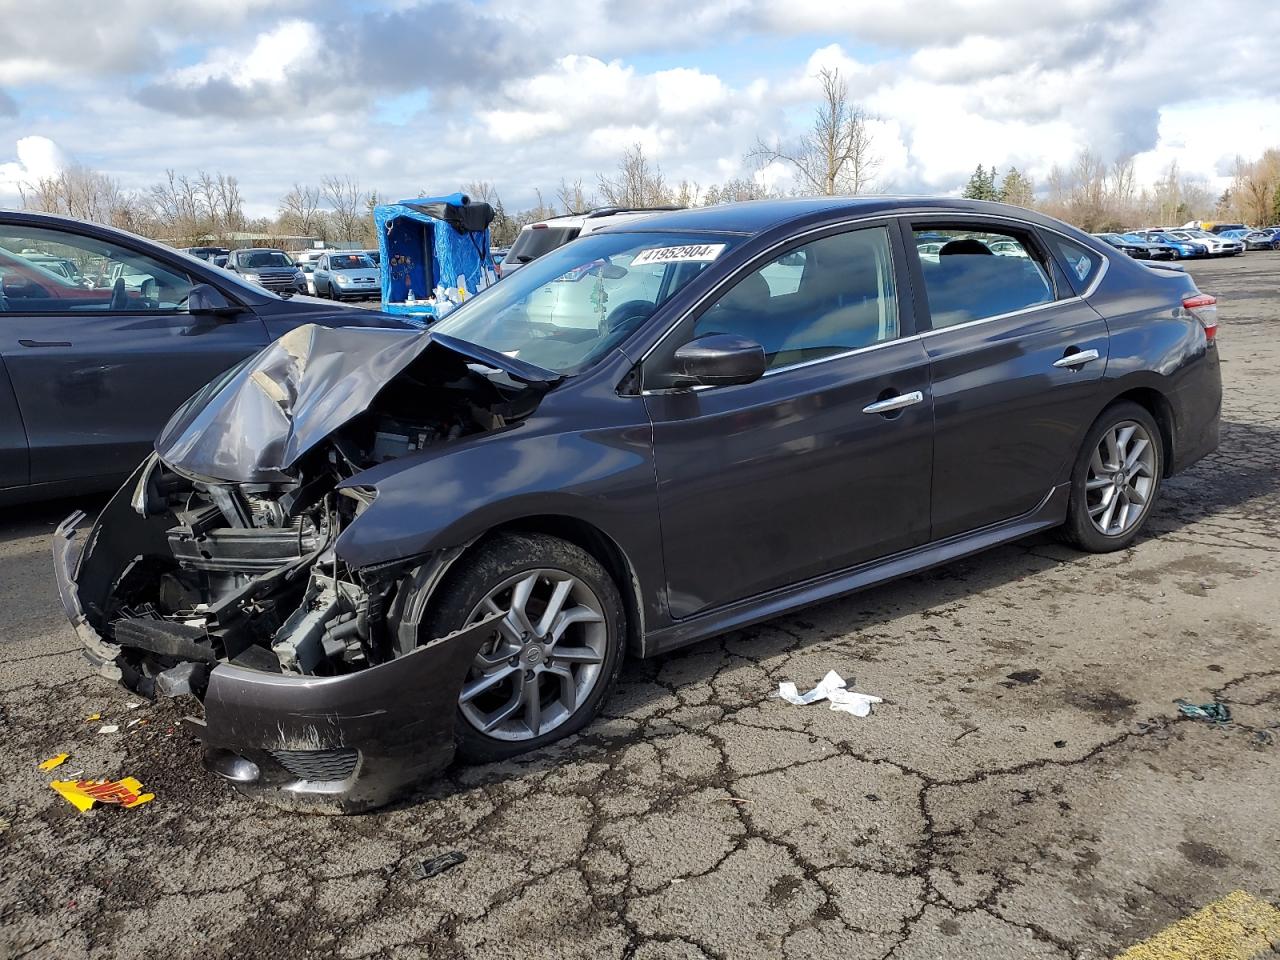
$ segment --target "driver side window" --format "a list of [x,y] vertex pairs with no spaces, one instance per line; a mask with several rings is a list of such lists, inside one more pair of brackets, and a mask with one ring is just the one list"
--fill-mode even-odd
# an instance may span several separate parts
[[899,337],[899,320],[890,241],[886,226],[860,229],[828,236],[792,249],[740,279],[696,320],[691,339],[717,333],[739,335],[762,345],[766,358],[766,369],[777,369],[874,345]]
[[15,313],[47,313],[70,314],[112,312],[148,313],[185,311],[192,283],[189,276],[146,255],[116,244],[65,231],[20,225],[0,225],[0,311]]

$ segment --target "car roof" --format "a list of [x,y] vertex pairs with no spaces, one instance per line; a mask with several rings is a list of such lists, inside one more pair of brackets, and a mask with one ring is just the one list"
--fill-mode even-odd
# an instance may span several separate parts
[[642,220],[608,228],[608,232],[701,232],[724,233],[752,236],[785,224],[812,219],[827,219],[843,214],[866,216],[903,213],[974,214],[1009,216],[1025,221],[1059,229],[1063,226],[1059,221],[1020,207],[995,202],[970,200],[949,197],[901,196],[836,197],[821,196],[749,201],[655,213],[645,216]]

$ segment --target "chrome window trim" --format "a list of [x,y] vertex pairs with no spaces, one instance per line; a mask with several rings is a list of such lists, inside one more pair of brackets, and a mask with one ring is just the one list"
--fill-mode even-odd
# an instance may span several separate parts
[[[836,360],[882,348],[892,344],[922,340],[934,335],[1028,314],[1060,305],[1085,301],[1096,292],[1110,265],[1110,254],[1094,250],[1102,259],[1101,266],[1084,293],[1029,306],[1018,310],[976,319],[953,325],[935,328],[823,357],[766,370],[760,380],[777,374]],[[921,213],[881,213],[820,225],[779,241],[762,252],[754,263],[776,250],[799,239],[828,230],[879,220],[917,219],[931,216],[928,211]],[[641,356],[639,364],[643,363],[675,329],[702,306],[706,300],[722,291],[731,280],[735,283],[747,274],[739,273],[727,277],[692,304]],[[982,218],[1012,223],[1033,231],[1039,229],[1056,234],[1066,240],[1081,245],[1078,240],[1053,227],[1043,227],[1011,216],[996,214],[977,214]],[[649,396],[717,389],[721,386],[710,384],[679,388],[666,388],[640,391],[640,396]],[[944,211],[931,215],[963,218],[963,214]],[[902,315],[899,310],[899,327]]]

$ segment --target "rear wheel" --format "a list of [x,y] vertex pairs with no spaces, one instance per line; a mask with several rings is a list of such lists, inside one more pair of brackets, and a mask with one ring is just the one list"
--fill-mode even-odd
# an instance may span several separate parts
[[1107,552],[1125,548],[1132,543],[1145,523],[1158,493],[1163,471],[1163,448],[1160,429],[1148,411],[1135,403],[1124,401],[1108,407],[1089,431],[1075,464],[1067,518],[1063,530],[1067,540],[1082,549],[1092,552]]
[[455,737],[460,758],[472,762],[486,762],[508,758],[577,732],[593,719],[617,679],[623,658],[626,614],[617,587],[597,560],[579,547],[558,538],[537,534],[506,534],[482,544],[442,585],[424,622],[422,637],[441,636],[495,614],[500,616],[492,634],[477,653],[460,692]]

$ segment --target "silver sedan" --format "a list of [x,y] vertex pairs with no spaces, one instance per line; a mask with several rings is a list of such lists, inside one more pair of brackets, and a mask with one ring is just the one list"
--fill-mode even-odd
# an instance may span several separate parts
[[380,272],[366,254],[360,252],[342,253],[327,253],[320,258],[310,279],[316,296],[339,300],[381,296]]

